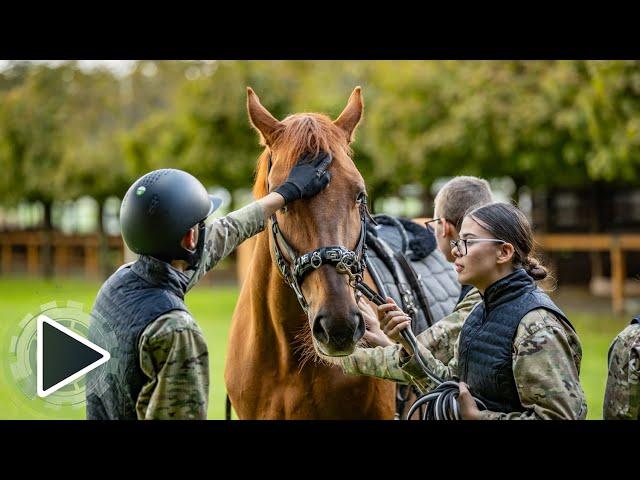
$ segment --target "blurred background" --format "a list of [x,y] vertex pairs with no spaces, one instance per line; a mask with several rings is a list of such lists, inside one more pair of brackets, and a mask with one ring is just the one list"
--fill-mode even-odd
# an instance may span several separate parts
[[[189,171],[225,200],[221,215],[250,203],[253,174],[261,147],[246,114],[246,86],[252,86],[265,106],[279,119],[296,112],[322,112],[336,119],[355,86],[361,85],[366,109],[353,146],[355,163],[363,174],[374,212],[413,217],[432,217],[435,193],[454,175],[476,175],[488,179],[499,200],[516,202],[533,223],[540,258],[551,268],[555,279],[552,296],[575,324],[583,344],[582,381],[588,397],[589,418],[600,418],[607,366],[606,352],[612,339],[640,309],[640,61],[18,61],[0,60],[0,312],[0,338],[27,314],[50,300],[78,300],[89,311],[101,282],[129,257],[119,234],[118,214],[121,200],[129,185],[142,174],[157,168],[172,167]],[[209,418],[224,418],[224,385],[222,379],[227,331],[238,292],[237,254],[231,255],[186,298],[210,345],[212,379]],[[34,418],[4,397],[11,385],[0,385],[0,418]],[[59,418],[85,418],[82,410],[47,414]]]

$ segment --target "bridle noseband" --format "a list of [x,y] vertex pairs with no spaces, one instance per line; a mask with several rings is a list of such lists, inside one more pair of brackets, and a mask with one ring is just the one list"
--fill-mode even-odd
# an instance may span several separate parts
[[[273,252],[277,266],[284,280],[294,292],[304,312],[309,315],[309,306],[302,292],[301,286],[307,275],[325,265],[330,265],[336,268],[337,273],[349,275],[349,286],[355,289],[362,278],[365,269],[366,235],[366,219],[371,218],[368,210],[366,193],[360,199],[360,213],[361,227],[358,241],[355,250],[351,250],[343,246],[328,246],[319,248],[299,256],[286,240],[279,226],[275,213],[270,217],[271,223],[270,233],[272,238]],[[267,191],[269,191],[268,177],[271,167],[271,156],[269,153],[267,172]]]

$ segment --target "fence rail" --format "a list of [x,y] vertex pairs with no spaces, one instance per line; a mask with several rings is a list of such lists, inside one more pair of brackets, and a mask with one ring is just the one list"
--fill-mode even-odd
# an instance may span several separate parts
[[37,275],[44,271],[44,249],[48,242],[53,250],[51,259],[54,272],[66,274],[72,265],[71,253],[75,249],[82,250],[84,274],[88,277],[98,277],[100,273],[100,257],[101,241],[105,242],[105,248],[110,254],[115,253],[117,256],[116,263],[122,264],[124,260],[123,242],[121,236],[105,236],[103,240],[98,234],[76,235],[67,235],[60,232],[28,231],[19,232],[0,232],[0,240],[1,258],[0,263],[2,274],[12,273],[15,267],[16,249],[26,249],[26,272],[31,275]]
[[[612,310],[616,313],[624,312],[624,284],[627,277],[625,255],[627,251],[640,251],[640,234],[537,234],[534,240],[542,252],[597,252],[608,251],[611,259],[611,292]],[[85,276],[94,278],[100,276],[101,267],[100,258],[101,239],[98,234],[78,235],[66,235],[60,232],[51,232],[50,235],[53,269],[56,274],[67,274],[72,265],[71,250],[80,249],[83,253],[83,268]],[[46,244],[47,233],[40,231],[22,231],[20,232],[0,232],[0,267],[3,274],[12,272],[15,266],[16,249],[26,249],[26,270],[28,274],[35,275],[43,273],[43,249]],[[253,250],[253,241],[247,241],[238,250],[236,270],[240,283],[244,279]],[[117,266],[124,262],[124,245],[121,236],[105,236],[106,248],[110,255],[116,255],[114,262]]]
[[542,251],[551,252],[557,251],[574,252],[596,252],[609,251],[611,263],[611,277],[612,287],[611,291],[612,303],[612,310],[616,313],[624,313],[624,285],[627,274],[626,269],[625,252],[630,251],[640,251],[640,234],[540,234],[535,237],[536,242]]

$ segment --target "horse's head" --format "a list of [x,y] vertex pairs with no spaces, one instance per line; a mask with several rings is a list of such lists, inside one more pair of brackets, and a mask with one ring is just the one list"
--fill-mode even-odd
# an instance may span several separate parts
[[[356,251],[361,231],[361,203],[364,199],[365,185],[362,177],[352,160],[350,146],[354,131],[361,118],[363,106],[359,87],[354,90],[342,114],[334,122],[324,115],[313,113],[292,114],[281,121],[276,120],[261,104],[254,91],[248,87],[248,109],[251,122],[261,135],[261,144],[266,148],[259,161],[254,192],[256,199],[266,195],[272,189],[285,181],[291,169],[302,154],[321,151],[330,152],[333,157],[329,170],[332,176],[330,185],[314,198],[294,202],[276,214],[279,229],[298,256],[326,246],[342,246],[349,250]],[[339,356],[350,354],[365,332],[365,323],[356,303],[353,290],[349,285],[347,276],[339,273],[333,265],[323,265],[305,276],[300,286],[307,308],[308,319],[314,346],[322,355]],[[290,266],[294,258],[284,258]],[[270,237],[272,256],[274,239]]]

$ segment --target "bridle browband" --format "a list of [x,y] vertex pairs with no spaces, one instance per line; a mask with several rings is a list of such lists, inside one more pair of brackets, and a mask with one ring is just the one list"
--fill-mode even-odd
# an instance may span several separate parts
[[[361,226],[359,238],[354,251],[342,246],[331,246],[321,247],[299,256],[286,240],[279,226],[275,213],[270,216],[271,224],[270,234],[272,238],[273,252],[278,269],[284,280],[295,293],[299,303],[305,313],[309,314],[309,307],[301,288],[303,282],[307,275],[325,265],[330,265],[336,268],[337,273],[349,275],[349,285],[357,291],[357,286],[361,281],[365,269],[366,235],[366,219],[371,217],[368,210],[366,194],[362,194],[360,201],[360,214]],[[269,153],[267,168],[267,191],[269,191],[268,175],[271,169],[271,154]]]

